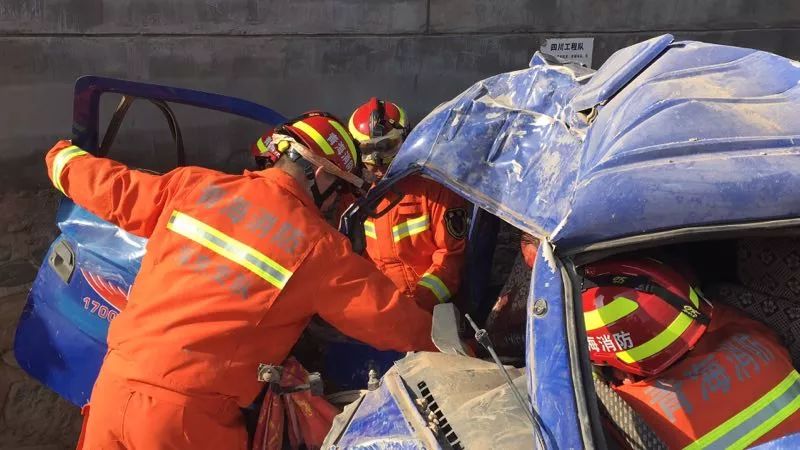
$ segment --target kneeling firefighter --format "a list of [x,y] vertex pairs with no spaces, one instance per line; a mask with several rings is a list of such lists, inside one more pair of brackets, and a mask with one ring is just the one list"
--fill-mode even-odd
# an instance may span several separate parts
[[719,303],[712,306],[688,280],[671,267],[651,259],[606,260],[586,266],[582,298],[585,324],[591,362],[602,369],[613,389],[642,417],[669,448],[744,448],[800,431],[800,375],[793,367],[787,351],[770,329],[731,307]]
[[92,156],[67,141],[58,142],[46,157],[48,173],[57,189],[91,212],[133,234],[149,239],[140,271],[130,291],[127,307],[111,324],[108,336],[108,351],[92,393],[83,444],[85,449],[246,449],[247,436],[239,408],[248,406],[263,387],[257,379],[259,364],[280,365],[311,318],[316,314],[348,335],[382,349],[402,351],[432,350],[430,314],[404,295],[368,261],[352,252],[348,240],[325,222],[320,212],[335,202],[338,192],[362,183],[355,174],[356,148],[344,125],[330,114],[312,111],[274,129],[277,158],[274,168],[235,176],[197,167],[179,168],[161,176],[133,170],[111,160]]

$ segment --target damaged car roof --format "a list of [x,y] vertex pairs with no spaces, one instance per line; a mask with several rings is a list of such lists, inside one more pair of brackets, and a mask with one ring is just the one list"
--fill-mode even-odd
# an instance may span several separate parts
[[688,227],[793,218],[800,216],[800,114],[799,63],[767,52],[698,42],[675,42],[668,34],[617,51],[597,72],[537,53],[527,69],[501,74],[479,82],[454,99],[436,108],[415,127],[389,170],[387,181],[418,169],[520,229],[542,236],[564,249],[650,232]]

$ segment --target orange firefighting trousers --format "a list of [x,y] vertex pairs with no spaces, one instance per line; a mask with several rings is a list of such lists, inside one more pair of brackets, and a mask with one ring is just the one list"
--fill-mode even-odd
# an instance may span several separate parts
[[222,449],[247,450],[247,434],[241,413],[235,401],[221,397],[216,399],[187,396],[143,383],[129,381],[101,371],[92,393],[90,413],[87,420],[82,446],[79,444],[78,450],[112,450],[116,449],[139,450],[184,449]]

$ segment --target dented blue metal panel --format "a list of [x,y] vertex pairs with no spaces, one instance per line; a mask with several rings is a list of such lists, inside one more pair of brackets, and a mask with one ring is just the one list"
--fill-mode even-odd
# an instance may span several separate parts
[[614,53],[603,65],[601,69],[572,100],[570,106],[576,111],[583,111],[588,110],[607,101],[634,79],[645,67],[656,59],[673,41],[673,36],[668,34],[630,46]]
[[572,156],[582,142],[557,117],[578,89],[577,74],[560,65],[552,65],[540,58],[540,63],[530,68],[493,77],[476,84],[458,97],[434,110],[414,129],[392,165],[386,179],[398,176],[411,165],[421,165],[426,174],[465,196],[482,208],[524,229],[533,230],[540,236],[555,227],[560,219],[559,211],[567,211],[569,203],[569,186],[564,186],[561,173],[576,173],[578,160]]
[[655,61],[601,110],[586,137],[572,208],[575,213],[565,218],[563,226],[553,239],[566,247],[640,233],[682,227],[797,217],[800,212],[800,201],[795,194],[800,186],[800,159],[797,154],[800,143],[800,117],[794,113],[800,100],[800,64],[766,52],[688,42],[674,45]]
[[[145,251],[145,240],[127,233],[73,204],[68,198],[61,202],[57,216],[57,223],[62,233],[52,245],[34,282],[15,336],[15,356],[21,368],[68,400],[77,405],[87,404],[106,350],[106,338],[109,324],[125,305],[129,288],[138,270]],[[74,254],[74,269],[67,282],[61,279],[50,263],[55,247],[67,245]]]
[[533,234],[547,237],[561,249],[647,232],[694,226],[796,217],[800,211],[800,200],[795,194],[800,186],[800,117],[795,112],[799,94],[800,63],[761,51],[694,42],[671,43],[671,36],[663,36],[619,51],[588,81],[586,73],[572,65],[558,65],[536,56],[530,68],[485,79],[430,113],[411,134],[389,172],[389,180],[413,165],[496,215]]
[[795,433],[757,446],[752,448],[752,450],[781,450],[795,448],[800,448],[800,433]]
[[336,444],[336,448],[341,448],[365,450],[415,450],[428,448],[411,426],[406,414],[419,414],[415,411],[409,411],[401,406],[397,397],[404,393],[391,391],[385,382],[377,390],[368,392],[340,438]]
[[567,336],[566,318],[570,311],[567,304],[563,301],[565,283],[562,277],[560,263],[556,261],[548,243],[542,243],[538,249],[529,298],[528,311],[532,311],[534,301],[543,301],[548,306],[544,315],[528,317],[526,334],[527,350],[528,390],[531,396],[534,409],[539,415],[543,427],[542,434],[547,448],[552,449],[588,448],[582,437],[574,383],[570,364],[569,353],[577,350],[570,348]]

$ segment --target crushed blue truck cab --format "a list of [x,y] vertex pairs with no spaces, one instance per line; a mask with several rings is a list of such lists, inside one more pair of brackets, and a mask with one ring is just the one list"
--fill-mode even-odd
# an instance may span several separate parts
[[[468,272],[485,272],[494,238],[481,233],[492,220],[500,219],[541,240],[528,299],[526,370],[513,384],[527,387],[533,412],[539,419],[546,449],[605,447],[585,344],[575,267],[581,262],[632,249],[750,230],[794,229],[800,225],[800,98],[800,63],[765,52],[696,42],[676,42],[666,34],[616,52],[597,72],[536,53],[528,68],[483,79],[452,100],[437,107],[412,132],[382,182],[350,212],[342,230],[357,239],[360,220],[398,180],[418,172],[437,181],[477,205],[471,226]],[[15,352],[23,368],[75,404],[85,403],[104,350],[103,333],[117,297],[131,284],[144,244],[65,201],[58,215],[62,236],[53,244],[34,285],[17,332]],[[417,408],[436,382],[434,373],[420,369],[420,355],[401,360],[385,375],[379,388],[368,392],[343,412],[328,438],[331,448],[387,449],[480,448],[475,430],[488,419],[474,412],[459,416],[459,405],[441,413],[450,419],[447,428],[435,427]],[[250,102],[165,87],[158,93],[142,91],[138,94],[231,112],[269,123],[280,121],[280,115]],[[91,150],[98,146],[96,99],[94,110],[76,105],[76,129]],[[457,361],[476,359],[446,355],[424,361],[427,368],[458,367]],[[800,434],[763,444],[762,448],[800,447]],[[484,293],[485,277],[467,277],[462,291]],[[125,92],[125,81],[98,79],[107,91]],[[502,389],[503,383],[487,370],[482,390]],[[483,438],[506,428],[496,424],[484,431]],[[521,423],[509,412],[508,427]],[[437,403],[448,404],[448,398],[436,393]],[[469,366],[470,374],[485,369]]]
[[[536,53],[528,69],[502,74],[480,81],[454,99],[438,107],[414,128],[383,181],[364,203],[367,211],[398,179],[420,172],[455,191],[489,213],[542,240],[534,270],[529,301],[527,348],[528,389],[534,409],[541,419],[547,448],[590,448],[604,445],[602,434],[593,403],[591,372],[582,335],[579,285],[571,278],[575,259],[588,254],[705,235],[709,236],[738,229],[796,227],[800,221],[800,116],[794,113],[800,103],[800,63],[762,51],[694,42],[676,42],[666,34],[616,52],[597,72]],[[800,435],[782,438],[781,446],[800,446]]]

